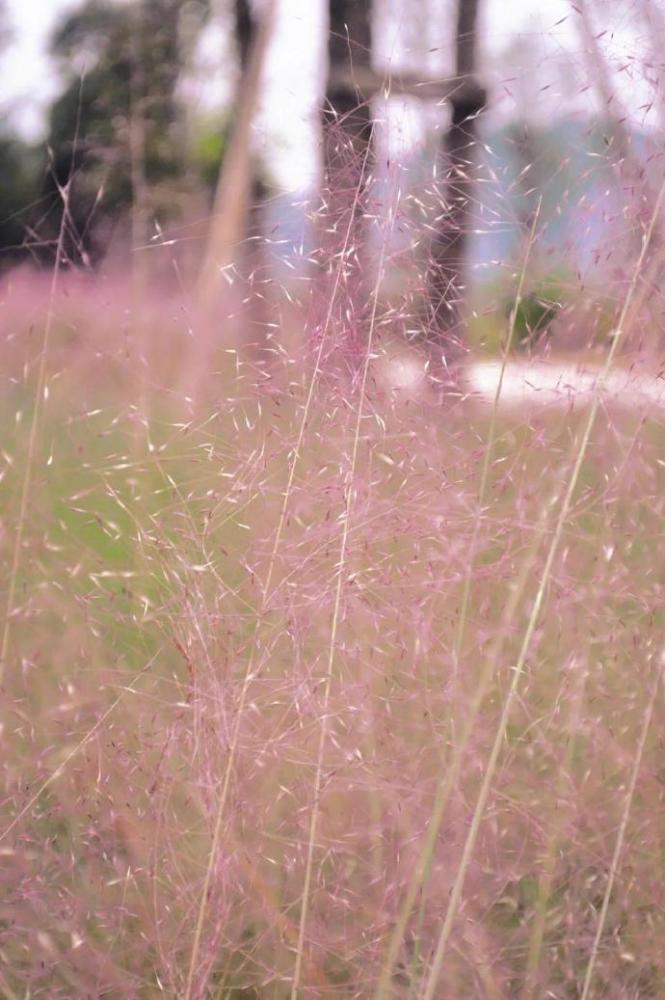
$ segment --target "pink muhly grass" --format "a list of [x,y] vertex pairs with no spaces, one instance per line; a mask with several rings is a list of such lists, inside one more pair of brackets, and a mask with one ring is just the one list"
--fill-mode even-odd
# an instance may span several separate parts
[[[38,276],[14,276],[5,283],[7,406],[29,411],[27,433],[19,419],[7,440],[3,545],[14,583],[8,599],[4,726],[3,892],[0,988],[9,996],[287,996],[525,997],[609,989],[612,996],[658,995],[664,983],[662,899],[653,868],[661,866],[662,784],[658,761],[662,593],[654,542],[662,533],[662,426],[653,411],[615,408],[600,393],[548,410],[503,408],[500,383],[487,408],[460,379],[445,394],[420,343],[431,319],[421,198],[392,164],[381,201],[372,158],[341,148],[339,172],[313,221],[318,246],[291,281],[267,280],[258,254],[231,279],[217,321],[197,315],[176,243],[159,250],[183,278],[168,294],[147,284],[139,302],[120,273],[87,281],[66,273],[44,294]],[[648,323],[641,291],[651,242],[646,231],[638,261],[623,264],[601,381]],[[541,208],[511,280],[501,372],[513,364],[508,352],[535,258],[547,255]],[[53,306],[48,343],[32,344],[23,313]],[[409,389],[391,381],[391,358],[403,350],[423,374]],[[245,338],[242,317],[262,299],[270,310]],[[437,178],[427,196],[446,205]]]

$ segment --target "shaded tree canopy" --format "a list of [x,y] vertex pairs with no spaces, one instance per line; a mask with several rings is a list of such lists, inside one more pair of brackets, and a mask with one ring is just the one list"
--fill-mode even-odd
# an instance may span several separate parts
[[24,258],[33,239],[30,230],[30,219],[40,207],[34,205],[41,175],[42,160],[40,153],[10,133],[1,132],[0,137],[0,174],[3,180],[0,186],[0,269],[13,264]]
[[478,119],[486,104],[486,92],[477,79],[477,48],[479,0],[458,0],[457,7],[455,45],[455,74],[461,86],[451,95],[451,122],[443,141],[443,158],[448,177],[446,198],[450,210],[440,219],[432,250],[433,264],[430,275],[430,294],[433,305],[429,338],[434,366],[444,370],[461,350],[463,306],[466,296],[466,274],[469,234],[473,224],[473,192]]
[[[105,0],[87,0],[83,7],[66,17],[56,30],[51,41],[51,52],[67,72],[66,88],[50,109],[48,141],[52,166],[45,187],[53,197],[52,229],[58,226],[63,211],[59,191],[71,180],[67,252],[74,258],[96,258],[108,242],[114,223],[127,217],[131,207],[163,222],[177,210],[177,183],[184,175],[186,162],[176,90],[183,64],[183,42],[181,30],[182,3],[178,0],[144,0],[132,5],[121,5]],[[207,2],[198,5],[201,25],[208,11]]]
[[[0,129],[0,175],[2,179],[0,186],[0,268],[12,264],[24,254],[26,238],[25,209],[34,198],[39,172],[39,155],[16,136],[4,124]],[[11,38],[5,0],[0,0],[0,58]]]

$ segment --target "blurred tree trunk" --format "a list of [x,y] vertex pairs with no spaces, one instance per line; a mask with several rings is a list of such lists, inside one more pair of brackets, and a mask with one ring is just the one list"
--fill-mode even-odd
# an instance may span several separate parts
[[362,83],[371,77],[372,11],[371,0],[328,0],[329,20],[328,45],[329,64],[325,100],[322,114],[323,136],[324,198],[328,206],[321,246],[326,267],[337,267],[339,251],[345,250],[347,262],[343,306],[345,333],[343,345],[351,371],[355,368],[364,342],[364,315],[367,298],[365,285],[367,277],[367,234],[362,222],[366,209],[363,197],[368,173],[366,158],[372,130],[372,119],[369,95],[363,92]]
[[251,128],[259,100],[260,86],[273,24],[275,9],[275,0],[268,0],[259,21],[255,22],[247,0],[236,0],[235,9],[236,18],[235,27],[241,65],[235,105],[235,116],[230,139],[221,168],[204,258],[199,277],[198,298],[200,308],[205,312],[211,310],[224,286],[223,270],[236,262],[239,245],[247,233],[248,217],[255,177],[252,163]]
[[460,87],[450,98],[451,123],[443,144],[444,167],[447,177],[444,212],[439,224],[440,228],[432,249],[433,258],[429,284],[429,299],[431,308],[429,340],[433,376],[445,381],[447,368],[463,350],[461,329],[465,287],[465,272],[472,212],[474,160],[478,118],[486,105],[486,93],[477,81],[477,27],[479,0],[458,0],[455,49],[456,53],[455,75]]
[[[592,20],[593,5],[587,0],[580,0],[574,7],[579,35],[588,65],[588,77],[596,90],[603,106],[606,117],[604,125],[607,134],[608,160],[614,163],[622,180],[622,199],[626,207],[633,213],[635,226],[635,252],[639,251],[642,238],[642,227],[648,224],[657,198],[640,155],[635,149],[632,132],[620,99],[614,88],[611,68],[601,44],[597,29]],[[640,8],[642,18],[656,30],[655,51],[660,46],[662,37],[657,34],[665,27],[661,11],[657,5],[646,0]],[[654,242],[661,246],[663,238],[661,222],[656,225]],[[661,60],[652,58],[652,66],[658,66]]]
[[[622,205],[622,230],[627,231],[628,239],[622,249],[620,237],[612,251],[615,266],[624,264],[621,253],[636,257],[640,251],[645,230],[649,224],[657,201],[657,189],[660,185],[660,177],[649,170],[651,157],[646,149],[643,153],[635,145],[635,136],[613,82],[611,65],[601,43],[602,34],[597,31],[605,12],[588,0],[579,0],[573,7],[580,39],[588,65],[588,78],[595,88],[602,103],[606,117],[604,123],[608,162],[614,166],[619,184],[619,194]],[[655,220],[650,249],[650,264],[643,281],[643,294],[637,296],[625,328],[630,329],[631,321],[644,303],[646,289],[658,288],[662,282],[665,235],[662,215]],[[645,63],[657,73],[661,64],[662,32],[665,27],[661,5],[649,0],[645,0],[638,8],[646,31],[652,38],[651,59],[645,54]],[[623,341],[642,351],[646,345],[657,346],[658,336],[647,338],[642,331],[637,340],[624,336]],[[655,100],[659,102],[661,123],[665,106],[660,88],[656,86]],[[617,3],[617,13],[622,10]]]
[[225,147],[208,227],[204,252],[199,267],[195,290],[198,333],[192,346],[193,356],[184,370],[183,391],[194,399],[205,398],[205,387],[215,366],[215,356],[224,334],[227,343],[238,335],[254,354],[261,354],[262,365],[266,358],[265,335],[269,328],[265,322],[263,293],[252,280],[252,264],[248,259],[248,248],[257,243],[256,255],[260,252],[259,241],[248,241],[252,201],[257,192],[251,137],[251,130],[259,100],[261,83],[276,10],[276,0],[267,0],[261,7],[261,16],[255,18],[250,0],[234,0],[234,33],[240,65],[230,133]]
[[145,34],[145,11],[143,2],[131,8],[132,28],[130,39],[131,51],[129,93],[130,100],[129,113],[129,138],[130,172],[132,195],[131,217],[133,256],[133,277],[136,294],[139,298],[143,290],[144,278],[145,251],[141,249],[147,244],[149,236],[150,202],[150,193],[146,175],[146,163],[145,83],[141,41]]
[[[249,191],[245,232],[238,234],[238,238],[249,237],[243,248],[238,247],[238,262],[242,268],[241,281],[249,286],[245,288],[247,307],[244,312],[246,327],[245,339],[264,376],[270,375],[271,362],[275,361],[275,353],[270,344],[269,305],[270,268],[266,252],[265,214],[268,190],[259,170],[252,158],[250,149],[248,168]],[[252,52],[260,42],[259,23],[252,10],[250,0],[235,0],[235,34],[241,69],[239,89],[251,71]],[[265,12],[264,17],[273,16],[271,12]]]
[[242,73],[246,73],[249,63],[249,59],[256,32],[256,23],[251,8],[249,0],[235,0],[235,32]]
[[359,161],[364,154],[371,131],[371,112],[369,102],[364,97],[357,79],[371,69],[371,0],[329,0],[329,26],[328,43],[329,67],[325,105],[323,115],[325,144],[324,149],[326,178],[350,162],[359,177]]

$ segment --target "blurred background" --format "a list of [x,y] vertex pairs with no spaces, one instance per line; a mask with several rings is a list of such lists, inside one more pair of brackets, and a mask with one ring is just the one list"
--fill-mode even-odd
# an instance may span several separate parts
[[0,0],[2,88],[0,142],[0,576],[5,618],[0,630],[0,993],[6,1000],[315,1000],[321,998],[395,1000],[654,1000],[665,997],[664,541],[665,499],[663,356],[665,0]]
[[[659,0],[601,0],[501,3],[497,0],[258,0],[31,0],[4,0],[2,7],[3,122],[0,137],[0,268],[52,266],[63,214],[62,264],[87,271],[139,269],[145,280],[171,273],[176,257],[184,283],[196,282],[198,303],[219,295],[228,264],[272,285],[276,277],[296,294],[308,254],[322,242],[313,218],[335,188],[351,198],[370,127],[373,135],[366,213],[377,223],[398,192],[403,225],[391,228],[391,248],[397,251],[383,288],[401,296],[402,331],[435,343],[470,342],[497,346],[526,229],[541,198],[538,252],[532,256],[532,300],[519,319],[518,342],[553,325],[559,305],[569,306],[561,346],[567,348],[611,323],[606,282],[616,280],[635,244],[635,228],[649,211],[661,161],[664,8]],[[422,301],[433,294],[447,304],[423,318]],[[336,153],[323,139],[325,132],[335,135]],[[358,241],[372,242],[372,224]],[[168,245],[169,258],[150,252]]]

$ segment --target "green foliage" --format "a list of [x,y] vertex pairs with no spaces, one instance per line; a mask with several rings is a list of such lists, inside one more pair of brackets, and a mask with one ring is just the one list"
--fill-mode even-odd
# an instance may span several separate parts
[[212,190],[216,184],[228,139],[230,127],[230,122],[223,127],[206,124],[201,126],[195,136],[192,147],[192,158],[193,164],[206,188]]
[[469,347],[490,355],[500,354],[505,331],[505,323],[493,305],[487,308],[482,308],[473,312],[468,322],[466,331]]
[[[552,323],[565,301],[566,295],[563,289],[554,282],[543,281],[521,298],[516,310],[513,343],[516,350],[521,350],[533,347],[547,337]],[[506,315],[509,319],[514,307],[514,301],[506,304]]]
[[26,240],[26,226],[30,213],[29,206],[36,197],[39,181],[39,157],[35,150],[14,136],[7,134],[0,134],[0,176],[2,180],[0,187],[0,247],[2,251],[0,267],[14,262],[23,253]]
[[[132,210],[145,228],[152,219],[164,222],[176,214],[187,165],[182,121],[176,93],[184,58],[180,34],[180,0],[144,0],[134,5],[121,5],[105,0],[90,0],[81,9],[66,17],[52,37],[51,51],[65,69],[66,87],[50,111],[49,146],[52,151],[52,167],[46,189],[59,205],[56,185],[64,185],[72,177],[68,253],[75,259],[85,253],[94,259],[107,245],[113,227]],[[60,205],[52,218],[53,229],[60,225]],[[188,36],[187,49],[193,42]]]
[[[550,335],[552,324],[564,306],[569,304],[571,297],[564,277],[559,275],[533,279],[517,307],[512,344],[513,351],[522,351],[538,346]],[[515,290],[501,283],[486,288],[482,296],[482,300],[477,302],[469,320],[467,333],[470,346],[474,347],[492,355],[501,353],[508,334],[511,317],[515,304]]]

